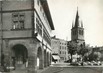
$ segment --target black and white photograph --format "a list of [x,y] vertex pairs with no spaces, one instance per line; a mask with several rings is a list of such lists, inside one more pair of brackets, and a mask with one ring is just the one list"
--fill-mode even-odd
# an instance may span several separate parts
[[0,0],[0,73],[103,73],[103,0]]

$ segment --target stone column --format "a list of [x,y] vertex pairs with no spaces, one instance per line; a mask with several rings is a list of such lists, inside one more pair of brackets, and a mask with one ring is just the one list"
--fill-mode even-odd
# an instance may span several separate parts
[[49,53],[47,51],[47,66],[49,66]]
[[52,56],[50,52],[50,66],[52,61]]
[[42,50],[42,55],[40,57],[40,62],[39,69],[43,69],[44,67],[44,54]]
[[7,38],[4,42],[3,46],[3,50],[4,60],[4,65],[6,66],[10,66],[10,50],[11,52],[9,45],[8,46],[9,40]]
[[36,63],[37,59],[36,61],[36,55],[32,55],[34,56],[29,56],[28,59],[28,73],[37,73]]
[[44,54],[44,67],[48,66],[47,65],[46,63],[47,63],[46,59],[47,61],[47,54],[45,49]]
[[49,55],[49,67],[51,62],[50,61],[50,52]]
[[4,67],[9,67],[10,65],[10,56],[8,55],[4,55]]
[[48,52],[48,66],[50,66],[50,54]]
[[27,73],[37,73],[37,41],[33,39],[31,39],[30,42],[28,50],[28,62]]

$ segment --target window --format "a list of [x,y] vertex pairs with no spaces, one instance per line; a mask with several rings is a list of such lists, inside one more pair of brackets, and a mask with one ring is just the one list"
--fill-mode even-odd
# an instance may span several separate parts
[[36,20],[36,29],[39,34],[42,35],[42,26],[40,21],[37,17]]
[[66,58],[65,59],[66,61]]
[[83,34],[83,29],[82,31],[82,36]]
[[65,49],[66,51],[66,46]]
[[39,5],[39,0],[37,0],[37,4]]
[[82,35],[83,35],[83,30],[79,30],[79,34]]
[[24,21],[24,13],[20,13],[19,15],[19,19],[20,21]]
[[75,36],[76,35],[76,31],[74,31]]
[[14,21],[13,24],[13,29],[19,28],[19,26],[18,21]]
[[61,45],[60,48],[61,50]]
[[24,25],[25,17],[24,13],[13,13],[12,16],[13,24],[12,29],[24,29]]
[[24,21],[20,21],[20,29],[23,29],[24,27]]
[[79,30],[79,34],[81,35],[81,30]]
[[73,35],[76,35],[76,31],[73,31]]
[[61,50],[60,53],[61,55]]

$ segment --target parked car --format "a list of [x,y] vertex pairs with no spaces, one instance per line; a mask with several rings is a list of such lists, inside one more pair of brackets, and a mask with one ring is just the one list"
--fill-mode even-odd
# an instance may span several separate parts
[[82,64],[78,62],[74,62],[69,65],[77,66],[80,66]]
[[88,61],[87,64],[93,66],[93,63]]
[[87,62],[83,62],[84,67],[85,66],[89,64]]
[[64,61],[64,63],[70,63],[70,60],[66,60],[68,61]]
[[14,66],[10,66],[6,68],[9,70],[14,70],[16,68]]
[[99,61],[95,62],[97,61],[92,61],[93,65],[101,65],[101,62]]
[[102,65],[102,64],[99,60],[98,63],[97,61],[98,65]]
[[98,65],[98,63],[94,61],[92,61],[93,65]]

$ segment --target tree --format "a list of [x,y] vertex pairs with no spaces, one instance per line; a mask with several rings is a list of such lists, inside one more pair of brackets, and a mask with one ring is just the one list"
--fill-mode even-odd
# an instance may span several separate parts
[[70,53],[71,57],[70,63],[71,61],[72,63],[72,57],[77,51],[77,44],[73,42],[68,42],[68,53]]
[[78,54],[82,56],[82,59],[84,59],[84,55],[86,58],[85,54],[88,53],[88,48],[84,45],[81,44],[80,47],[80,51],[79,49]]
[[101,53],[99,52],[92,52],[89,56],[89,61],[96,61],[100,60],[101,56]]
[[93,55],[94,61],[100,60],[101,56],[101,53],[99,52],[94,52],[94,57]]

